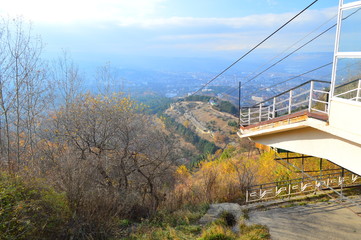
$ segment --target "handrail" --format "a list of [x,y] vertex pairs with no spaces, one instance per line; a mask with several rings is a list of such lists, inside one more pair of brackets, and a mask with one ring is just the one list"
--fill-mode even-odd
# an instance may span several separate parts
[[[286,93],[299,88],[308,84],[312,82],[325,83],[331,84],[332,83],[328,81],[318,80],[311,80],[307,81],[301,84],[290,89],[279,94],[265,100],[256,104],[251,106],[251,107],[256,106],[263,103],[267,102],[273,99],[274,98],[276,98]],[[248,108],[250,107],[246,107],[244,108]]]
[[[337,90],[342,88],[345,87],[346,89],[336,94],[336,91],[334,91],[334,97],[337,97],[347,99],[353,101],[360,101],[361,99],[361,79],[355,79],[355,80],[345,83],[334,88],[336,89],[334,90],[338,89]],[[351,88],[346,86],[350,85],[355,83],[357,83],[357,86]]]
[[356,79],[354,80],[353,80],[349,82],[336,86],[335,89],[337,89],[350,84],[361,80],[361,79]]
[[359,89],[351,89],[351,90],[344,92],[340,93],[334,96],[340,96],[354,92],[358,90]]
[[[324,87],[320,89],[321,85],[317,85],[314,83],[328,84],[327,88],[331,82],[318,80],[310,80],[299,85],[281,93],[273,97],[256,104],[250,107],[240,107],[240,121],[241,125],[250,125],[269,120],[278,117],[307,109],[310,112],[314,112],[327,113],[328,105],[329,93]],[[310,85],[306,91],[304,86],[309,85]]]

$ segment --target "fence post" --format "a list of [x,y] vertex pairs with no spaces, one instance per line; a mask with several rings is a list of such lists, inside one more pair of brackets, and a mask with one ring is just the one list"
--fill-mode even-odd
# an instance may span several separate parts
[[314,89],[314,81],[311,81],[310,86],[311,84],[310,88],[309,101],[308,106],[309,104],[308,108],[308,112],[311,112],[312,106],[312,97]]
[[291,90],[289,94],[289,103],[288,110],[288,114],[291,114],[292,108],[292,98],[293,90]]

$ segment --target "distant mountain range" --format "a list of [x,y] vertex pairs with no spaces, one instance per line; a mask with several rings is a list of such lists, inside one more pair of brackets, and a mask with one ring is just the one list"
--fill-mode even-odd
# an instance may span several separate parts
[[[177,58],[155,57],[113,57],[109,60],[111,65],[115,67],[117,76],[119,79],[118,87],[125,91],[135,94],[150,91],[169,97],[185,95],[196,90],[226,68],[237,59],[213,58],[187,58],[181,57]],[[282,80],[318,67],[332,61],[333,53],[303,53],[293,55],[269,70],[253,81],[255,85],[263,85]],[[267,63],[268,59],[272,58],[273,54],[263,54],[263,55],[248,57],[238,63],[211,84],[217,86],[237,86],[237,81],[247,81],[247,76],[251,76],[261,71],[273,63]],[[87,61],[80,62],[80,68],[89,73],[94,72],[97,66],[95,62]],[[331,66],[308,75],[309,78],[319,78],[331,73]],[[90,80],[87,83],[89,88],[93,88],[95,83]],[[263,64],[265,66],[260,68]],[[301,78],[298,82],[303,80]]]

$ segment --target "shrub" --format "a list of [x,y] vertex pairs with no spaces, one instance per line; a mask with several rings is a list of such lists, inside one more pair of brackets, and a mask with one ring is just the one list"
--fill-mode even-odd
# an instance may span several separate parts
[[202,204],[200,205],[193,205],[195,206],[188,205],[184,206],[181,208],[177,210],[172,211],[166,210],[162,210],[158,211],[156,215],[151,218],[150,220],[153,225],[159,226],[163,226],[168,225],[172,227],[176,227],[184,225],[196,224],[201,217],[206,213],[209,207],[210,206],[206,204]]
[[227,101],[220,101],[217,106],[215,106],[213,107],[219,111],[229,113],[236,116],[238,113],[238,109],[231,103]]
[[131,208],[128,215],[129,215],[128,218],[133,221],[138,222],[139,222],[143,219],[144,219],[148,218],[150,213],[149,212],[149,208],[146,207],[138,204],[134,204]]
[[228,121],[228,126],[234,127],[238,127],[238,123],[236,121],[232,120]]
[[39,181],[34,181],[26,182],[22,179],[18,177],[11,177],[4,174],[0,176],[0,204],[1,208],[0,215],[0,239],[63,239],[65,234],[63,230],[69,217],[69,213],[66,201],[64,195],[56,192],[51,188],[46,186]]
[[196,95],[192,95],[185,98],[186,101],[196,101],[207,102],[212,98],[209,96]]
[[255,239],[253,240],[270,239],[270,235],[269,230],[265,225],[256,224],[250,225],[246,225],[245,223],[241,223],[240,226],[240,233],[241,235],[240,240]]
[[222,225],[221,225],[214,223],[210,226],[210,227],[203,231],[203,232],[199,240],[234,240],[236,239],[236,235],[229,229]]

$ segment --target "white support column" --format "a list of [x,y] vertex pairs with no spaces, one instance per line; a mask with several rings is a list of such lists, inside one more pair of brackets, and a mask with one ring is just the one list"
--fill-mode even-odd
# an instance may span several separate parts
[[314,81],[311,81],[310,85],[310,89],[309,100],[308,112],[311,112],[312,106],[312,97],[314,89]]
[[289,103],[288,110],[288,114],[291,114],[292,108],[292,99],[293,91],[292,89],[289,93]]
[[343,0],[339,0],[338,17],[337,22],[336,33],[334,50],[333,65],[332,70],[331,83],[329,97],[328,108],[328,112],[330,112],[331,102],[332,97],[333,99],[335,87],[336,81],[336,77],[337,65],[338,59],[337,54],[339,50],[339,44],[341,27],[342,17],[342,12]]
[[260,103],[259,108],[259,122],[263,121],[262,120],[262,103]]
[[276,116],[276,97],[274,97],[273,100],[273,118],[277,117]]

